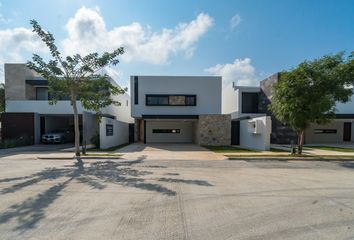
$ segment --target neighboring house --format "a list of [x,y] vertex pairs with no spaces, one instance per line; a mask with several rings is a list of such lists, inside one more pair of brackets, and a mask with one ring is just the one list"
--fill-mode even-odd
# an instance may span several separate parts
[[[50,94],[48,92],[48,81],[34,71],[27,68],[25,64],[5,64],[5,89],[6,109],[2,116],[2,135],[3,139],[16,139],[26,137],[31,139],[32,144],[40,143],[42,135],[50,132],[56,129],[73,129],[74,123],[73,110],[68,97],[60,100],[54,105],[49,105]],[[100,124],[97,123],[95,114],[84,109],[78,100],[79,119],[83,142],[90,143],[90,140],[95,134],[100,133],[101,147],[105,148],[128,142],[129,139],[128,126],[132,121],[130,114],[130,98],[128,94],[122,94],[113,97],[118,101],[121,102],[121,106],[110,106],[102,109],[103,117]],[[106,129],[107,124],[109,129],[107,137]],[[112,84],[116,84],[112,79]]]
[[[273,85],[278,82],[280,73],[276,73],[260,82],[260,87],[250,87],[228,86],[223,89],[223,113],[230,113],[232,117],[232,144],[238,145],[243,145],[244,137],[242,133],[244,133],[243,127],[239,124],[243,121],[253,122],[255,118],[262,119],[262,116],[268,116],[269,120],[265,127],[267,133],[270,129],[270,143],[281,144],[288,144],[292,142],[297,143],[297,135],[287,126],[283,124],[268,110],[268,106],[271,102],[272,95],[274,90]],[[305,132],[305,144],[337,143],[354,142],[354,126],[352,126],[354,121],[354,95],[349,103],[338,103],[336,107],[336,119],[330,123],[325,125],[312,124]],[[263,137],[267,138],[264,134]]]
[[221,77],[172,76],[131,76],[131,112],[132,116],[135,120],[135,140],[147,143],[194,143],[202,145],[230,145],[230,130],[231,126],[230,121],[230,114],[222,115],[221,86]]
[[[339,143],[354,142],[354,126],[352,126],[354,121],[354,94],[348,103],[337,103],[336,108],[336,118],[331,123],[323,125],[313,124],[310,125],[305,132],[305,144]],[[263,101],[262,103],[264,112],[271,116],[273,120],[272,133],[272,137],[271,141],[275,143],[289,143],[293,139],[296,143],[296,135],[293,131],[276,120],[272,113],[267,110],[267,105],[271,102],[271,98],[273,91],[273,85],[279,81],[280,73],[277,73],[260,82],[261,92],[260,97]]]
[[261,150],[270,150],[271,118],[261,111],[260,110],[260,94],[261,90],[260,87],[237,86],[233,85],[224,86],[222,97],[222,112],[225,114],[231,114],[232,121],[231,124],[231,145],[239,145],[243,147],[253,148]]

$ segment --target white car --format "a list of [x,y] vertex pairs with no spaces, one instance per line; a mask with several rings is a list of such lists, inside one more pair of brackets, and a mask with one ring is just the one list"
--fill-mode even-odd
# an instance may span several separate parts
[[74,141],[74,132],[68,129],[57,129],[55,130],[50,132],[42,135],[42,143],[61,143],[70,142]]

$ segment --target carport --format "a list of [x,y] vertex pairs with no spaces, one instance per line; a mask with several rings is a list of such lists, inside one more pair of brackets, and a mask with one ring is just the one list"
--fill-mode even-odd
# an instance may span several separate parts
[[170,115],[166,116],[144,115],[142,120],[138,120],[138,124],[135,125],[139,127],[137,132],[140,136],[137,138],[146,143],[196,143],[197,141],[198,117],[193,115],[183,116],[172,116]]
[[[40,136],[44,135],[42,134],[50,133],[55,130],[60,129],[67,129],[73,131],[74,131],[74,116],[71,114],[61,114],[55,115],[49,114],[51,115],[40,115]],[[79,124],[80,132],[82,132],[82,115],[79,115]]]

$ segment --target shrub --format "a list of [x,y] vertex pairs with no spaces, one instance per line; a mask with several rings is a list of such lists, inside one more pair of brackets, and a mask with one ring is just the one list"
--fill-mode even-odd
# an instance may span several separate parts
[[100,147],[100,137],[99,133],[97,133],[90,139],[91,143],[95,145],[95,147],[99,149]]
[[10,148],[22,146],[31,145],[33,144],[33,139],[30,137],[26,136],[22,136],[22,137],[15,139],[7,139],[3,140],[0,144],[0,147],[1,149],[6,148]]

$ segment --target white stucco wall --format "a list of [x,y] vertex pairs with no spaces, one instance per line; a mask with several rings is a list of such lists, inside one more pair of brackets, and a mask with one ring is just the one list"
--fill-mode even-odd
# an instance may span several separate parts
[[231,114],[232,118],[236,118],[233,115],[238,112],[239,112],[239,106],[238,91],[235,91],[234,86],[233,88],[232,84],[230,84],[226,86],[223,86],[222,91],[222,113],[225,114]]
[[225,114],[231,114],[231,118],[234,119],[245,117],[257,117],[265,115],[266,114],[258,113],[242,113],[242,94],[243,92],[252,93],[259,93],[260,91],[260,87],[256,87],[236,86],[235,89],[232,85],[228,85],[228,86],[223,87],[222,94],[222,113]]
[[[221,77],[215,77],[203,76],[202,77],[192,76],[138,76],[138,87],[139,101],[137,105],[134,102],[134,75],[131,78],[131,87],[132,117],[140,117],[144,114],[179,115],[220,114],[221,114]],[[196,106],[145,106],[145,94],[169,94],[174,95],[182,94],[195,94],[197,97],[196,102],[197,100]]]
[[[6,112],[36,112],[42,114],[73,114],[73,110],[70,101],[58,101],[56,105],[51,105],[45,100],[46,101],[34,100],[19,100],[21,101],[13,100],[7,100],[6,103]],[[78,110],[79,114],[82,114],[83,110],[83,108],[80,103],[79,101],[78,103]]]
[[[129,142],[129,125],[128,123],[105,117],[102,117],[99,128],[100,132],[100,148],[103,149],[127,143]],[[112,124],[113,126],[113,136],[106,136],[106,124]]]
[[[243,147],[255,149],[260,150],[269,150],[270,148],[271,121],[271,118],[268,116],[262,116],[264,117],[259,117],[250,119],[242,120],[240,122],[240,146]],[[253,133],[253,129],[251,124],[255,122],[257,122],[257,133]]]
[[113,105],[111,105],[107,107],[102,109],[102,113],[110,114],[110,115],[114,116],[117,120],[129,123],[134,123],[134,119],[131,116],[131,107],[130,96],[126,93],[122,94],[120,94],[112,97],[114,100],[119,102],[120,104],[119,106]]

